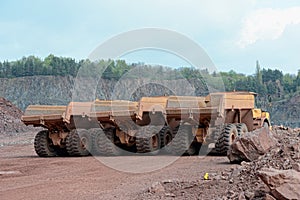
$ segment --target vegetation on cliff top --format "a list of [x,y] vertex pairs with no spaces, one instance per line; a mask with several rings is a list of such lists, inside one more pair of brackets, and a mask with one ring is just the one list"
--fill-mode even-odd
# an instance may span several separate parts
[[[160,66],[153,66],[141,64],[128,64],[123,60],[101,60],[95,63],[92,63],[88,60],[83,60],[77,61],[72,58],[58,57],[51,54],[43,60],[35,56],[23,57],[22,59],[8,62],[9,61],[0,62],[0,78],[10,78],[41,75],[64,76],[76,76],[79,70],[84,68],[84,66],[91,65],[95,65],[95,70],[99,69],[100,70],[105,69],[102,74],[102,79],[113,79],[117,80],[129,71],[134,69],[138,66],[141,70],[142,68],[144,77],[150,77],[155,78],[157,73],[153,74],[153,69],[161,74],[167,74],[167,78],[170,80],[175,80],[181,78],[185,78],[189,80],[194,79],[204,80],[204,78],[217,76],[216,72],[210,73],[206,70],[201,70],[189,67],[175,68],[177,69]],[[253,75],[247,75],[233,71],[225,72],[219,72],[224,82],[225,90],[230,91],[237,90],[252,91],[258,93],[260,97],[267,98],[270,103],[274,99],[279,100],[300,92],[300,69],[297,75],[293,74],[284,74],[283,71],[261,68],[258,62],[256,64],[256,73]],[[93,75],[94,71],[87,71],[85,75]]]

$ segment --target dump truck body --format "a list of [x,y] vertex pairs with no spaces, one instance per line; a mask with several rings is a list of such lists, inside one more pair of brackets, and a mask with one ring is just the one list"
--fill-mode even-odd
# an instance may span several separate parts
[[47,129],[63,129],[65,128],[63,120],[63,115],[66,109],[66,106],[59,106],[39,105],[29,105],[25,111],[25,112],[21,119],[25,125],[32,125],[37,127],[41,126]]

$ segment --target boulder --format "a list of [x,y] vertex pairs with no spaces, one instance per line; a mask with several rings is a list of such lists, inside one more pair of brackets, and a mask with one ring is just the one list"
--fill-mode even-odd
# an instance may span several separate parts
[[162,182],[156,182],[152,184],[152,185],[148,190],[148,192],[153,193],[161,193],[165,192],[165,188],[164,187],[161,183]]
[[256,129],[255,131],[246,133],[245,135],[241,137],[236,139],[234,143],[232,144],[230,149],[228,152],[227,157],[229,158],[230,162],[239,163],[243,161],[245,161],[249,162],[255,160],[260,156],[264,154],[277,144],[277,139],[275,138],[270,130],[266,128]]
[[258,170],[258,175],[263,182],[268,186],[272,195],[273,196],[277,199],[300,199],[300,172],[290,169],[292,170],[278,170],[271,168],[262,168],[259,172]]

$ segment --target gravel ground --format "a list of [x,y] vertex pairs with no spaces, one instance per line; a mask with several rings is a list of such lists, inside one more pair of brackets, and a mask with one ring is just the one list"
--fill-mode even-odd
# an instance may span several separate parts
[[[152,172],[135,174],[118,171],[110,168],[106,166],[99,161],[99,157],[63,157],[41,158],[36,156],[32,144],[19,145],[14,145],[4,146],[0,148],[0,157],[1,161],[0,168],[0,193],[1,199],[103,199],[154,199],[162,195],[165,199],[169,195],[164,193],[157,196],[147,190],[155,183],[163,181],[171,184],[169,185],[180,183],[186,188],[186,197],[195,197],[192,193],[188,195],[190,184],[198,184],[200,187],[196,190],[200,192],[202,185],[204,173],[215,174],[221,171],[230,171],[233,166],[229,164],[226,157],[210,156],[204,156],[182,157],[169,166]],[[137,156],[135,157],[115,157],[111,159],[117,159],[122,163],[132,162],[141,163],[134,166],[137,168],[143,167],[142,160],[150,158],[143,156]],[[212,192],[208,188],[215,183],[208,180],[203,191],[203,196],[212,196],[210,192],[219,193],[214,188]],[[176,192],[176,197],[181,197]]]

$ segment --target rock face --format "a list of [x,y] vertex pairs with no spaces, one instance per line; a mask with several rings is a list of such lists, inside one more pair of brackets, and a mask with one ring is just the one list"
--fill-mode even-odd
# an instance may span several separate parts
[[[125,78],[119,81],[115,80],[100,79],[96,82],[93,80],[85,79],[80,81],[80,86],[84,91],[82,95],[83,99],[88,99],[88,97],[94,98],[104,99],[121,98],[125,100],[137,100],[143,96],[174,95],[196,95],[198,96],[205,95],[213,90],[213,86],[208,91],[208,86],[204,83],[196,79],[187,80],[183,79],[173,80],[169,80],[168,74],[164,75],[159,75],[158,80],[147,80],[147,78],[142,75],[137,74],[136,78]],[[0,78],[0,96],[1,96],[13,102],[18,107],[23,110],[30,104],[65,105],[72,100],[72,94],[74,87],[75,78],[70,76],[60,77],[62,76],[34,76],[30,77],[22,77],[9,79],[5,78]],[[272,124],[275,124],[293,127],[300,127],[299,112],[300,114],[300,95],[295,96],[279,102],[273,102],[271,107],[266,108],[271,114],[271,118]],[[96,91],[90,91],[88,90],[96,85],[97,85]]]
[[258,173],[258,175],[261,179],[269,188],[272,195],[277,199],[300,199],[300,172],[298,172],[294,170],[278,170],[271,168],[262,168]]
[[0,95],[11,101],[23,111],[26,107],[31,104],[58,105],[67,105],[71,100],[89,101],[97,99],[112,99],[137,100],[144,96],[182,95],[188,95],[192,96],[197,95],[207,95],[209,92],[206,85],[197,79],[187,81],[186,79],[168,80],[168,75],[164,75],[167,77],[158,78],[158,80],[151,80],[144,77],[121,79],[120,81],[103,79],[96,80],[89,78],[83,77],[76,79],[70,76],[63,77],[57,76],[42,76],[24,77],[8,79],[6,78],[0,78]]
[[1,97],[0,98],[0,134],[7,133],[15,133],[24,131],[28,130],[28,126],[27,128],[21,121],[22,111],[10,102],[5,99]]
[[299,112],[300,114],[300,95],[298,94],[289,98],[278,102],[274,102],[272,106],[269,110],[271,112],[271,116],[273,124],[275,124],[287,126],[295,128],[296,127],[300,127]]
[[277,139],[274,137],[272,132],[265,128],[260,128],[262,129],[254,130],[256,131],[246,133],[243,137],[239,138],[231,145],[231,149],[228,151],[228,155],[227,155],[231,163],[232,162],[239,163],[243,161],[252,161],[256,159],[260,156],[264,154],[273,147],[277,144]]

